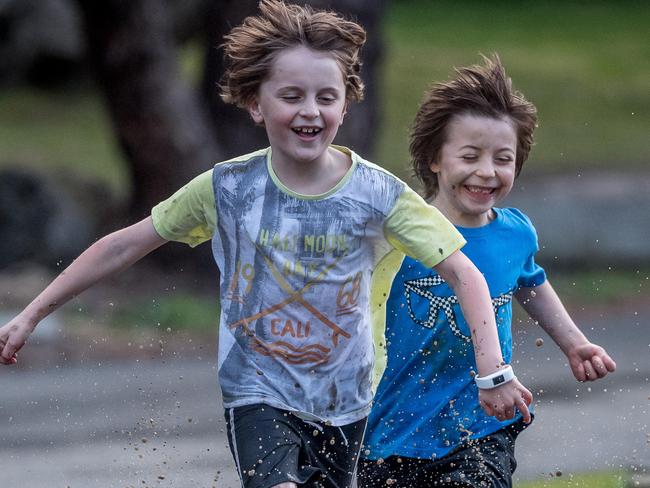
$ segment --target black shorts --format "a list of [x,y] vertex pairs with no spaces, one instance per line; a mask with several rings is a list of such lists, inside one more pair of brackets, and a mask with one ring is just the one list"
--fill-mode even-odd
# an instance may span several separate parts
[[437,460],[396,456],[391,456],[383,460],[373,460],[361,459],[358,468],[358,488],[384,487],[401,488],[423,487],[512,488],[512,476],[517,466],[514,454],[515,440],[525,425],[520,421],[483,438],[466,443],[451,453]]
[[225,414],[228,430],[228,441],[244,488],[268,488],[284,482],[291,482],[310,487],[349,488],[353,480],[367,420],[363,419],[354,423],[339,427],[305,420],[287,411],[261,404],[226,409]]

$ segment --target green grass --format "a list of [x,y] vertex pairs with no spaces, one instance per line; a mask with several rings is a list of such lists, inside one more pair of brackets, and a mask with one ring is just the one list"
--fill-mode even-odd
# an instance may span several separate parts
[[627,485],[627,476],[621,473],[615,472],[604,472],[602,473],[595,473],[563,475],[560,473],[549,474],[548,478],[543,480],[522,482],[514,484],[518,488],[625,488]]
[[596,304],[605,305],[639,301],[647,297],[650,289],[650,269],[626,270],[613,269],[608,267],[604,269],[598,269],[564,272],[560,273],[550,272],[549,280],[560,296],[565,302],[576,305],[585,305]]
[[106,184],[118,199],[128,195],[129,187],[126,165],[117,148],[111,125],[98,93],[90,87],[53,92],[24,87],[0,90],[0,167],[17,166],[55,172],[66,172],[80,179],[92,179]]
[[641,2],[573,2],[441,1],[412,0],[393,3],[385,23],[388,52],[383,90],[385,94],[384,125],[380,135],[379,159],[397,173],[404,174],[403,165],[408,160],[407,131],[425,89],[434,81],[445,81],[453,75],[452,67],[480,63],[480,53],[498,52],[516,87],[538,106],[540,122],[536,135],[537,142],[524,172],[566,170],[570,168],[641,167],[650,160],[650,151],[647,141],[650,107],[650,45],[647,41],[647,26],[650,22],[650,8]]
[[138,300],[123,303],[115,312],[109,321],[112,326],[126,328],[159,328],[163,330],[170,329],[174,330],[185,329],[201,332],[210,332],[215,331],[219,320],[219,306],[216,300],[211,300],[178,291],[174,295],[145,300]]

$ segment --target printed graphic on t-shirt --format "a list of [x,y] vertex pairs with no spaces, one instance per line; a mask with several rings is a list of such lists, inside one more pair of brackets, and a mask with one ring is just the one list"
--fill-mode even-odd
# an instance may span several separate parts
[[[422,278],[404,281],[404,292],[409,315],[414,322],[426,328],[433,328],[438,321],[439,315],[442,311],[445,314],[447,323],[454,335],[466,342],[471,342],[471,335],[463,332],[460,328],[457,322],[455,308],[460,314],[460,307],[457,295],[441,296],[434,293],[435,288],[446,284],[445,280],[438,275]],[[428,314],[423,318],[417,317],[413,309],[412,300],[412,293],[429,301]],[[492,303],[495,315],[498,315],[499,308],[511,302],[514,290],[508,292],[492,298]]]
[[[284,291],[286,296],[283,300],[271,304],[254,314],[229,324],[230,330],[241,326],[252,343],[253,350],[263,355],[271,356],[288,363],[298,364],[311,363],[318,364],[328,362],[333,347],[337,346],[341,336],[348,340],[351,336],[324,313],[305,299],[305,293],[313,287],[317,287],[328,275],[329,271],[336,266],[345,253],[336,257],[314,276],[316,270],[305,269],[299,260],[294,266],[285,267],[282,272],[265,254],[258,243],[257,247],[278,287]],[[348,277],[338,288],[336,316],[349,314],[357,311],[362,275],[360,271],[352,277]],[[271,314],[275,316],[269,320],[271,340],[265,340],[256,335],[249,324]],[[307,314],[305,320],[294,320],[290,318],[278,316],[284,308],[292,304],[299,304]],[[331,334],[326,342],[312,342],[312,321],[331,330]],[[295,289],[287,279],[287,274],[298,274],[310,278],[301,289]],[[232,282],[230,295],[244,304],[244,299],[237,292],[240,271],[238,268]],[[253,266],[246,265],[243,272],[248,271],[249,283],[254,277]],[[316,239],[305,238],[305,244]],[[244,293],[250,292],[250,286],[246,286]],[[299,343],[294,343],[293,339],[297,339]],[[346,242],[339,238],[339,242]]]
[[[230,271],[226,260],[225,283],[229,282],[226,296],[232,303],[226,303],[228,314],[227,328],[238,338],[238,342],[252,354],[272,358],[279,363],[315,366],[330,363],[340,342],[352,339],[368,297],[361,294],[365,274],[349,265],[355,258],[358,263],[368,262],[370,256],[360,243],[373,231],[367,216],[373,212],[368,204],[347,196],[320,201],[300,200],[283,193],[267,179],[264,191],[243,193],[240,198],[247,201],[248,214],[239,230],[236,267]],[[236,221],[241,204],[230,206],[225,199],[219,205],[221,222]]]

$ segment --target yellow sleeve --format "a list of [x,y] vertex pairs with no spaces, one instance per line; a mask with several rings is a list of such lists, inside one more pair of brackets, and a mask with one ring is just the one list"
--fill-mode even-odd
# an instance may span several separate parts
[[193,247],[211,239],[216,227],[216,212],[214,191],[212,181],[213,170],[211,169],[196,177],[166,200],[155,206],[152,210],[152,219],[154,227],[160,236],[167,240],[185,243]]
[[384,222],[384,233],[388,242],[397,250],[421,262],[428,267],[433,267],[461,248],[466,242],[456,228],[434,207],[428,204],[413,190],[406,186],[404,191],[399,198]]

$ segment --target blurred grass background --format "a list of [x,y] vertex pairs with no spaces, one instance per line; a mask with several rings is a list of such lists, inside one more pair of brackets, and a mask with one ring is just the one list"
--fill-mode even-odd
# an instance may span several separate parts
[[[523,173],[576,170],[644,168],[650,157],[648,138],[650,103],[650,45],[646,28],[650,23],[650,6],[642,1],[522,1],[464,1],[394,0],[388,10],[384,25],[386,53],[381,90],[383,125],[379,133],[374,159],[402,177],[408,177],[408,128],[425,89],[433,81],[441,81],[452,77],[452,68],[480,62],[480,53],[498,52],[518,89],[537,105],[540,119],[536,145]],[[0,163],[69,171],[79,176],[103,181],[119,199],[129,193],[126,165],[114,143],[110,123],[97,90],[86,82],[53,92],[24,87],[3,88],[0,92]],[[201,52],[197,44],[190,44],[181,51],[181,68],[188,77],[196,79],[201,68]]]
[[549,478],[544,480],[528,481],[517,483],[517,488],[622,488],[635,485],[628,485],[628,476],[621,472],[597,472],[584,474],[564,476],[553,473],[549,473]]
[[423,93],[432,81],[445,81],[453,75],[452,66],[463,66],[480,62],[480,54],[499,53],[515,86],[539,108],[539,127],[536,133],[536,144],[524,171],[564,171],[568,168],[621,170],[632,167],[644,167],[650,159],[648,136],[650,125],[650,44],[648,34],[650,8],[647,2],[557,1],[440,1],[412,0],[394,3],[386,23],[388,57],[386,61],[383,91],[385,122],[379,141],[379,162],[388,162],[393,170],[408,160],[407,131]]
[[85,83],[81,86],[54,91],[22,86],[0,89],[0,147],[2,151],[0,165],[20,166],[43,171],[67,171],[83,179],[91,179],[106,184],[117,199],[127,197],[129,189],[127,166],[115,144],[112,127],[98,91],[94,86]]

